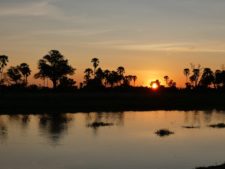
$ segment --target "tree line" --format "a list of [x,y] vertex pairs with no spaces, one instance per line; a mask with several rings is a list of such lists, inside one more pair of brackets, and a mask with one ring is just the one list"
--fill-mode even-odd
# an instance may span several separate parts
[[[76,88],[76,81],[69,77],[74,74],[76,69],[71,66],[66,58],[57,50],[51,50],[41,59],[38,62],[38,72],[34,76],[35,79],[50,80],[54,89],[59,88]],[[103,70],[100,66],[100,60],[97,58],[93,58],[91,61],[93,68],[86,68],[84,71],[84,81],[79,84],[81,89],[98,89],[120,87],[126,87],[135,86],[137,79],[137,75],[126,75],[125,69],[123,66],[119,66],[116,70],[109,70],[107,69]],[[190,68],[185,68],[183,71],[184,76],[187,78],[185,83],[186,89],[209,88],[214,88],[216,89],[225,88],[225,69],[218,70],[214,71],[210,68],[204,68],[199,65],[197,66],[191,64]],[[8,64],[9,60],[8,56],[4,55],[0,55],[0,85],[15,86],[28,86],[28,78],[31,74],[31,69],[27,63],[22,63],[16,66],[12,66],[5,71],[4,69]],[[167,88],[172,88],[176,89],[176,83],[174,80],[170,79],[168,75],[164,76],[165,83]],[[162,86],[159,80],[155,80],[148,85],[153,86],[155,83],[158,87]]]
[[183,71],[184,74],[186,78],[186,88],[192,88],[190,89],[199,88],[217,88],[215,89],[225,88],[225,70],[224,68],[220,69],[222,70],[218,69],[215,71],[208,67],[204,68],[199,65],[196,67],[195,65],[191,64],[191,69],[189,68],[185,68]]
[[[34,74],[34,79],[50,80],[54,89],[59,88],[76,88],[76,81],[69,77],[74,74],[76,69],[71,66],[66,58],[57,50],[50,50],[43,58],[38,61],[38,72]],[[93,68],[89,68],[85,69],[84,74],[84,81],[80,84],[80,88],[87,88],[94,89],[99,88],[99,89],[108,87],[125,86],[130,86],[132,82],[134,86],[138,76],[132,75],[125,75],[125,69],[123,66],[119,66],[116,70],[107,70],[109,69],[104,70],[99,66],[100,62],[98,58],[93,58],[91,61]],[[2,85],[13,86],[24,86],[24,87],[28,86],[28,78],[31,74],[31,69],[27,63],[22,63],[16,66],[12,66],[4,72],[4,68],[8,65],[9,57],[5,55],[0,55],[0,70],[1,78],[0,83],[2,87]]]
[[[186,80],[185,85],[186,89],[190,89],[207,88],[211,88],[218,89],[225,88],[225,70],[224,68],[220,69],[218,69],[215,71],[208,67],[203,68],[201,65],[196,66],[192,64],[191,63],[190,68],[187,68],[183,69],[183,73],[186,78]],[[169,78],[169,76],[164,76],[164,79],[167,86],[171,88],[176,88],[176,82]]]

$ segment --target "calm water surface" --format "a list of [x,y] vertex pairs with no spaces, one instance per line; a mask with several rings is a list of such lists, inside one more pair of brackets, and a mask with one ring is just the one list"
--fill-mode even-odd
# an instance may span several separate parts
[[[198,111],[194,112],[170,111],[151,111],[147,112],[129,112],[107,113],[80,113],[74,114],[70,113],[61,115],[31,115],[27,116],[21,115],[4,115],[0,116],[0,168],[5,169],[192,169],[198,166],[205,166],[219,164],[225,162],[225,129],[214,129],[207,127],[210,124],[225,122],[225,112],[210,111],[208,112]],[[166,128],[176,133],[166,137],[160,137],[154,134],[156,130]],[[105,122],[112,123],[115,125],[106,127],[92,128],[87,126],[93,122]],[[201,128],[189,129],[183,128],[184,126],[197,126]]]

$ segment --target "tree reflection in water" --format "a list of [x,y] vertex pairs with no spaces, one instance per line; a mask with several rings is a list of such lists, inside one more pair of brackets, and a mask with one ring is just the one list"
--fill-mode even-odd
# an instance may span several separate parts
[[204,110],[206,111],[189,111],[185,112],[184,117],[184,125],[186,126],[190,126],[198,128],[202,126],[208,126],[213,120],[217,120],[221,122],[221,123],[225,121],[224,111]]
[[7,126],[6,125],[4,120],[0,115],[0,142],[3,143],[7,140],[8,132]]
[[[95,123],[99,123],[112,124],[118,126],[123,126],[124,124],[124,112],[111,112],[113,113],[107,112],[99,112],[95,113],[87,113],[85,117],[86,123],[87,128],[91,124]],[[98,128],[100,127],[92,127],[93,131],[93,132],[96,136],[98,132]],[[109,127],[113,125],[108,125],[108,127]],[[99,126],[101,127],[105,126],[103,125],[104,126]],[[105,128],[107,126],[106,124]]]
[[[61,139],[66,135],[69,128],[72,120],[78,115],[76,114],[71,114],[54,113],[50,114],[28,115],[0,115],[0,142],[5,142],[9,136],[10,132],[10,126],[13,125],[19,126],[19,128],[16,128],[17,132],[21,129],[23,134],[25,130],[29,130],[30,126],[32,126],[37,123],[39,131],[43,137],[47,138],[54,144],[58,144]],[[225,120],[224,111],[212,111],[209,110],[205,111],[192,111],[180,112],[181,116],[184,120],[181,127],[190,128],[198,128],[202,127],[207,126],[216,121],[218,123],[224,123]],[[125,116],[128,113],[120,112],[95,112],[91,113],[83,113],[82,115],[85,119],[84,124],[87,128],[89,124],[97,123],[108,124],[114,124],[110,127],[120,126],[124,126]],[[101,130],[101,126],[106,128],[111,126],[103,125],[98,126],[100,127],[94,127],[87,130],[92,130],[95,135],[97,135],[98,131]],[[148,113],[158,113],[153,111]],[[140,113],[142,112],[137,112]]]
[[25,113],[25,115],[19,114],[17,115],[9,115],[8,118],[11,123],[18,123],[22,129],[24,129],[28,128],[30,121],[30,117],[31,119],[30,115],[26,115]]
[[57,144],[61,138],[65,135],[69,127],[69,123],[73,120],[73,117],[69,115],[65,114],[56,113],[54,114],[47,114],[39,115],[39,126],[41,133],[42,133],[50,139],[53,143]]

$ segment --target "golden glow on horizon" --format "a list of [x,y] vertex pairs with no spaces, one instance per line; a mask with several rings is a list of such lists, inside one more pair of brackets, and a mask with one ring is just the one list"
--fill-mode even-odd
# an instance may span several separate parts
[[[128,1],[111,1],[107,0],[91,1],[84,1],[80,0],[74,1],[67,0],[63,1],[51,0],[41,0],[43,1],[27,0],[20,1],[12,0],[0,1],[0,17],[1,27],[0,54],[8,55],[10,61],[7,68],[25,62],[29,64],[33,74],[29,78],[29,83],[39,84],[42,85],[44,81],[32,78],[37,71],[37,66],[38,60],[44,56],[50,49],[57,49],[68,59],[70,64],[76,69],[75,75],[71,77],[79,83],[83,81],[84,71],[87,67],[92,67],[90,61],[93,56],[97,56],[100,60],[100,67],[103,69],[115,70],[119,66],[124,66],[127,74],[137,75],[136,86],[148,86],[153,79],[158,79],[162,85],[166,85],[163,78],[166,74],[177,83],[177,87],[185,87],[186,78],[183,74],[183,68],[190,67],[190,63],[204,67],[211,67],[214,71],[221,68],[222,64],[225,64],[225,25],[224,21],[225,9],[225,1],[204,1],[204,6],[201,1],[193,1],[181,0],[177,1],[173,0],[157,1],[152,0]],[[31,24],[29,22],[33,20],[36,20]],[[134,24],[134,20],[138,22]]]
[[157,90],[159,87],[157,83],[153,83],[151,87],[152,87],[153,90]]

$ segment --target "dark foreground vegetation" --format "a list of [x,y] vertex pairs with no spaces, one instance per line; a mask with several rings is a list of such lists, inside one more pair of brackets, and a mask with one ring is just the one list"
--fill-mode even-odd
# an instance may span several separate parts
[[[31,69],[27,63],[22,63],[16,66],[12,66],[4,71],[9,61],[8,56],[0,55],[0,112],[5,113],[12,113],[16,110],[29,112],[52,111],[66,112],[93,111],[108,111],[163,110],[195,110],[212,109],[225,110],[225,72],[224,68],[214,71],[207,67],[204,68],[200,66],[191,65],[191,68],[186,68],[182,71],[186,78],[185,87],[181,89],[176,87],[176,82],[166,75],[164,76],[165,84],[163,86],[159,80],[152,81],[148,87],[136,86],[137,75],[127,75],[123,66],[119,66],[116,70],[101,69],[98,57],[91,60],[92,68],[88,68],[84,70],[84,81],[78,85],[70,76],[74,74],[76,69],[72,67],[67,59],[57,50],[53,50],[38,61],[38,71],[34,75],[35,78],[43,80],[43,86],[32,85],[28,83],[28,78],[31,74]],[[50,81],[51,83],[50,88],[48,82]]]
[[17,92],[9,91],[2,92],[0,95],[0,113],[16,113],[13,111],[18,111],[30,113],[41,112],[45,111],[46,112],[78,112],[107,111],[127,111],[162,110],[211,110],[215,109],[220,110],[225,110],[225,95],[220,92],[187,92],[183,91],[169,92],[157,91],[159,92],[154,92],[147,88],[145,88],[135,91],[121,91],[119,90],[96,92],[76,91],[72,92],[38,91],[34,91],[30,92],[26,91]]
[[199,167],[195,169],[225,169],[225,164],[221,164],[223,165],[214,166],[206,167]]

